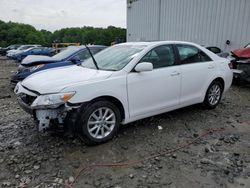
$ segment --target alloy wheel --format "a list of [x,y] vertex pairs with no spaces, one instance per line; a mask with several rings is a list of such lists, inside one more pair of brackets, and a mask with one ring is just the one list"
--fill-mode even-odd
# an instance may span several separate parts
[[214,84],[209,90],[208,95],[208,101],[210,104],[211,105],[215,105],[220,101],[221,93],[221,89],[219,85],[218,84]]
[[89,117],[87,124],[87,128],[89,133],[93,138],[98,139],[102,139],[108,136],[113,130],[115,126],[116,122],[116,118],[115,114],[113,110],[107,107],[101,107],[94,111]]

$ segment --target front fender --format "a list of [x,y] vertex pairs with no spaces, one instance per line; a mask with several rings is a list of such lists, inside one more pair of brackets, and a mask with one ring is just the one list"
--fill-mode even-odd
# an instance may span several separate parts
[[72,86],[65,87],[61,92],[75,91],[76,93],[68,102],[75,104],[87,102],[91,101],[97,98],[105,96],[117,98],[115,99],[119,100],[122,104],[125,112],[125,118],[129,116],[128,108],[127,91],[126,81],[126,77],[127,76],[123,75],[118,77],[113,78],[109,78],[99,81],[92,82],[88,82],[76,84]]

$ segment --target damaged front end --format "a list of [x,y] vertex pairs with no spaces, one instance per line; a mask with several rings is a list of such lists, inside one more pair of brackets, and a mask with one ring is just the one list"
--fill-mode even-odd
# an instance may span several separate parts
[[72,109],[65,105],[68,100],[74,96],[75,92],[58,93],[48,94],[41,94],[35,91],[30,90],[26,88],[19,82],[16,86],[14,90],[17,96],[18,102],[23,109],[30,114],[34,116],[37,121],[38,119],[38,130],[41,131],[48,130],[46,129],[50,128],[51,122],[56,122],[61,125],[63,124],[68,113],[68,112]]
[[234,78],[237,80],[241,80],[245,81],[250,82],[250,48],[242,48],[244,49],[240,49],[232,51],[232,55],[233,59],[232,62],[233,66]]
[[238,61],[237,64],[237,68],[238,69],[234,70],[234,77],[241,80],[245,81],[250,82],[250,59],[248,60],[242,61]]

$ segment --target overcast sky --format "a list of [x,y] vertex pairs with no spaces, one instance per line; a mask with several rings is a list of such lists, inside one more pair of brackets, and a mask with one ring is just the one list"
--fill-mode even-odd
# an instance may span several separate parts
[[30,24],[39,29],[44,29],[52,31],[62,28],[67,27],[80,27],[85,26],[106,27],[110,25],[121,27],[126,27],[126,0],[0,0],[0,20],[17,22]]

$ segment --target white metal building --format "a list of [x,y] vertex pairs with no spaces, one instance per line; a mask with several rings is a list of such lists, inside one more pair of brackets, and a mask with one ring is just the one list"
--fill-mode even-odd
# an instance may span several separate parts
[[[250,0],[127,0],[127,41],[144,41],[167,40],[181,40],[193,42],[207,46],[219,46],[222,50],[227,51],[245,46],[248,43],[250,43]],[[227,44],[226,40],[230,41],[229,45]]]

